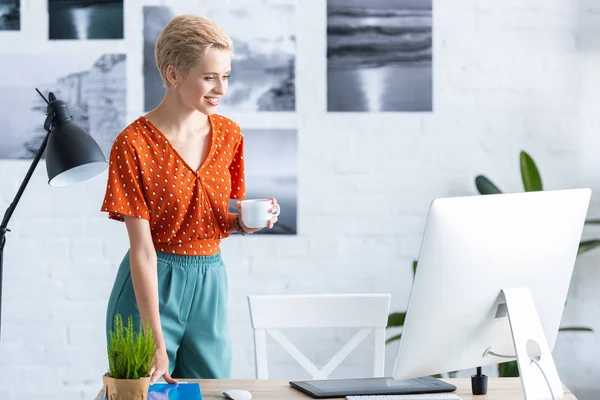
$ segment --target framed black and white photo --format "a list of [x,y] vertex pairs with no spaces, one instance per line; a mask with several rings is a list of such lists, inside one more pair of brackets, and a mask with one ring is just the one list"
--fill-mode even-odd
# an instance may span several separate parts
[[[243,129],[244,141],[244,151],[246,194],[246,199],[276,198],[281,209],[278,221],[272,229],[264,229],[254,234],[276,234],[293,235],[297,234],[297,160],[298,154],[297,131],[290,129]],[[238,213],[232,200],[231,205],[231,213]]]
[[20,31],[20,16],[21,12],[20,7],[20,0],[0,0],[0,31]]
[[100,146],[107,158],[114,139],[126,127],[126,54],[59,54],[22,54],[0,55],[0,62],[4,73],[0,75],[0,104],[11,105],[0,109],[0,124],[3,128],[0,134],[0,159],[30,159],[34,157],[46,133],[43,126],[46,116],[46,104],[35,90],[37,88],[48,99],[48,92],[53,92],[59,100],[64,101],[72,114],[74,122],[90,133]]
[[100,39],[123,39],[124,23],[123,0],[48,0],[49,28],[49,40],[69,39],[73,40]]
[[188,14],[203,15],[216,21],[229,34],[234,44],[234,55],[232,59],[232,72],[227,93],[220,102],[219,113],[269,111],[295,111],[295,59],[296,55],[295,8],[292,2],[278,2],[273,4],[260,0],[238,0],[230,2],[225,6],[218,2],[190,2],[184,5],[156,6],[147,6],[143,8],[144,31],[143,65],[145,93],[144,108],[148,112],[159,104],[165,92],[161,78],[156,66],[154,54],[154,47],[161,30],[175,15]]
[[429,112],[433,110],[432,91],[432,0],[327,0],[327,107],[329,112]]

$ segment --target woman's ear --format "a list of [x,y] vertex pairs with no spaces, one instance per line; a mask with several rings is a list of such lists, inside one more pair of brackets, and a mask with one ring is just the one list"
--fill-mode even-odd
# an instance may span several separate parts
[[172,65],[168,65],[166,72],[166,77],[168,81],[171,86],[176,87],[178,84],[178,75],[175,69]]

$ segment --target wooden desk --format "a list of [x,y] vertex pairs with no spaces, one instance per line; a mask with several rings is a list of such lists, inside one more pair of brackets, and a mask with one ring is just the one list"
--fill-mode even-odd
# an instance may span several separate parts
[[[191,382],[200,382],[201,391],[204,399],[218,399],[223,400],[222,391],[229,389],[243,389],[251,392],[254,400],[302,400],[311,399],[311,397],[289,386],[289,380],[184,380]],[[477,399],[484,400],[509,400],[523,399],[520,378],[489,378],[488,385],[488,394],[485,396],[473,396],[471,393],[471,387],[470,378],[457,378],[455,379],[443,379],[457,387],[456,394],[464,400],[473,400]],[[564,400],[576,400],[575,396],[573,395],[565,388],[565,395]],[[103,400],[103,391],[100,391],[95,400]]]

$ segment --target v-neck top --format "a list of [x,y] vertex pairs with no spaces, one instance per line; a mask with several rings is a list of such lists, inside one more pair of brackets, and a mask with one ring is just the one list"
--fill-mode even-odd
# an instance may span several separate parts
[[119,221],[124,221],[123,215],[149,220],[155,250],[184,255],[214,255],[220,251],[220,240],[229,236],[231,223],[236,214],[228,214],[229,199],[245,199],[243,136],[239,126],[228,118],[214,114],[209,116],[211,127],[211,141],[209,153],[198,170],[194,171],[175,149],[163,133],[145,117],[140,117],[128,126],[117,136],[110,153],[107,186],[101,211],[108,212],[109,218]]

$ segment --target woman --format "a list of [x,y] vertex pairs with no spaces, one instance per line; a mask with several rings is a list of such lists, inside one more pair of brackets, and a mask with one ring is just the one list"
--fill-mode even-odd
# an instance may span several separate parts
[[[125,222],[131,247],[121,263],[110,297],[107,312],[107,331],[112,329],[115,314],[121,314],[124,320],[131,314],[137,323],[149,324],[156,339],[156,349],[150,373],[153,384],[161,377],[168,383],[177,383],[172,377],[199,378],[229,378],[231,363],[231,349],[227,327],[227,279],[219,248],[221,239],[228,237],[231,232],[254,233],[242,223],[240,203],[236,202],[238,214],[228,214],[229,199],[245,199],[243,138],[239,126],[232,121],[214,113],[221,97],[226,93],[231,67],[232,42],[226,33],[211,20],[200,16],[184,15],[173,18],[160,34],[155,47],[156,62],[166,89],[165,96],[158,107],[136,120],[118,135],[111,149],[109,175],[102,210],[108,212],[110,218]],[[271,228],[278,218],[273,217],[267,226]]]

